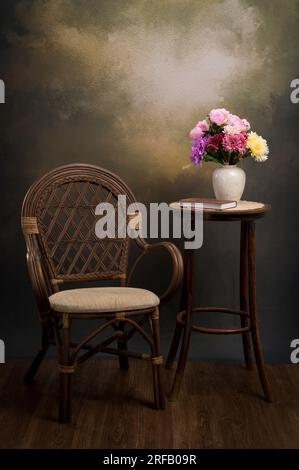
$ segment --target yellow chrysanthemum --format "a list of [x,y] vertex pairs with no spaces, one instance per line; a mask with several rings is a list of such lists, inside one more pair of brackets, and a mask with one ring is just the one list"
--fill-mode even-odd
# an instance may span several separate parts
[[267,160],[269,151],[268,145],[266,140],[254,132],[250,132],[248,136],[247,143],[247,147],[256,161],[263,162]]

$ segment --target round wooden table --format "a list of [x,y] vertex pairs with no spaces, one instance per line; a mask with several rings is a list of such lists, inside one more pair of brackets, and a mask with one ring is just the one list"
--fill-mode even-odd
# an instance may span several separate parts
[[[246,366],[248,370],[253,369],[253,363],[250,336],[252,340],[258,372],[266,400],[271,402],[271,395],[268,381],[266,375],[258,323],[256,303],[256,236],[255,221],[271,210],[271,206],[267,204],[248,201],[240,201],[235,208],[223,210],[203,210],[203,221],[225,221],[240,222],[240,310],[223,307],[193,307],[193,259],[195,249],[184,249],[184,278],[180,306],[173,337],[165,368],[172,368],[180,342],[181,346],[176,370],[171,392],[170,399],[175,399],[179,392],[187,360],[190,343],[191,333],[196,332],[211,334],[241,334]],[[209,328],[191,324],[193,315],[201,312],[217,312],[240,316],[240,328]],[[191,210],[183,208],[176,202],[171,204],[172,208],[180,210]],[[193,205],[191,209],[193,216],[196,210]]]

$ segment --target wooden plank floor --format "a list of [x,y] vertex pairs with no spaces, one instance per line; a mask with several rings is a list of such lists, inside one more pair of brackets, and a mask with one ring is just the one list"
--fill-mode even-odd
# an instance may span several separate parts
[[[268,404],[261,397],[261,390],[256,371],[248,372],[240,365],[189,363],[187,369],[181,396],[177,402],[168,403],[166,411],[156,411],[151,408],[152,393],[151,368],[149,364],[141,362],[131,362],[129,372],[119,370],[117,361],[91,361],[82,366],[74,376],[73,399],[73,423],[68,425],[61,425],[56,422],[57,406],[58,376],[54,360],[46,360],[38,373],[36,384],[26,387],[22,381],[28,362],[22,361],[10,361],[5,365],[0,365],[0,448],[299,448],[299,365],[271,365],[267,367],[275,398],[275,404]],[[169,384],[173,372],[169,372],[166,378]]]

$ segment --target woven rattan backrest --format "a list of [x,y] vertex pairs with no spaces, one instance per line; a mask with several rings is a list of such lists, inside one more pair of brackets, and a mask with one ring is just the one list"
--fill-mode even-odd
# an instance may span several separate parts
[[128,204],[135,201],[134,197],[128,187],[115,175],[101,168],[90,165],[74,164],[55,169],[36,182],[29,190],[24,201],[22,212],[22,222],[24,233],[28,236],[36,236],[43,257],[46,261],[46,266],[49,277],[55,281],[82,281],[103,279],[124,278],[126,273],[128,252],[128,238],[98,239],[95,232],[95,225],[99,217],[95,213],[96,206],[101,202],[109,202],[117,208],[117,195],[126,195]]

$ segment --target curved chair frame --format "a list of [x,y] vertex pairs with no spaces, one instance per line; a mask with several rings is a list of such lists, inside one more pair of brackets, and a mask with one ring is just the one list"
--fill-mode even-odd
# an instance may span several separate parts
[[[89,257],[82,256],[80,266],[75,265],[83,252],[80,247],[75,257],[68,257],[69,249],[76,240],[72,240],[72,236],[79,233],[81,237],[80,229],[70,229],[74,215],[81,206],[92,210],[101,201],[97,199],[97,191],[103,191],[107,202],[121,194],[125,194],[129,205],[136,201],[134,195],[122,180],[114,174],[102,168],[85,164],[71,164],[54,169],[38,180],[30,188],[23,202],[21,222],[27,248],[27,261],[29,273],[36,299],[42,331],[41,348],[31,365],[25,377],[25,383],[31,383],[50,345],[55,344],[58,349],[60,380],[59,409],[59,422],[67,422],[71,421],[71,376],[77,366],[99,352],[119,355],[120,368],[128,369],[128,358],[132,357],[151,361],[153,369],[154,397],[155,409],[165,408],[165,400],[162,375],[162,357],[160,347],[159,309],[155,307],[146,309],[112,313],[64,313],[52,311],[48,297],[58,291],[64,283],[109,280],[118,280],[121,286],[127,286],[137,266],[144,255],[158,249],[167,249],[172,261],[172,279],[166,292],[160,297],[161,305],[165,304],[175,292],[181,283],[183,272],[183,262],[181,254],[177,247],[168,241],[151,245],[141,238],[134,240],[142,251],[128,274],[128,266],[129,239],[118,240],[116,255],[111,256],[111,244],[103,247],[104,256],[109,255],[109,267],[105,263],[105,258],[96,257],[96,268],[92,268]],[[72,320],[88,318],[105,320],[78,344],[71,343],[70,337]],[[149,354],[128,351],[127,342],[137,331],[149,345]],[[110,326],[115,330],[111,336],[95,345],[90,342]],[[81,188],[75,190],[76,198],[71,208],[67,201],[73,188],[81,184]],[[63,238],[66,248],[61,256],[55,259],[55,255]],[[52,233],[54,224],[61,230],[59,236]],[[150,322],[150,335],[142,326]],[[59,219],[62,210],[66,221],[63,225]],[[117,348],[109,346],[117,340]],[[62,188],[64,188],[61,199],[58,197]],[[92,240],[93,246],[101,241]],[[89,237],[95,236],[89,231]],[[131,327],[126,331],[125,326]],[[64,263],[68,266],[65,270]]]

